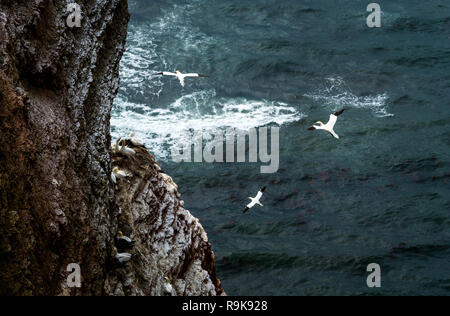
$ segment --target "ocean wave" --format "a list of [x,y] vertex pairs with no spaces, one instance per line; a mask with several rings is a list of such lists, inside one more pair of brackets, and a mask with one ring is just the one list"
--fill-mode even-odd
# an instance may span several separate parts
[[152,77],[152,73],[151,69],[157,65],[164,64],[164,60],[160,59],[156,51],[157,45],[153,43],[154,37],[144,30],[146,28],[130,25],[128,32],[127,47],[121,61],[120,72],[121,86],[118,97],[133,96],[145,97],[148,100],[159,96],[162,92],[163,82],[159,77]]
[[[215,40],[203,33],[193,25],[190,15],[186,13],[192,5],[175,5],[164,11],[162,16],[151,23],[147,22],[129,24],[126,50],[121,60],[120,71],[121,83],[118,98],[126,99],[130,102],[141,103],[152,103],[159,99],[167,86],[167,78],[152,75],[158,72],[163,71],[174,71],[178,69],[187,72],[194,71],[190,69],[184,69],[176,62],[180,60],[185,64],[184,56],[203,56],[202,47]],[[167,37],[171,39],[164,42],[160,42]]]
[[387,103],[389,97],[387,93],[367,96],[358,96],[351,92],[350,88],[346,84],[342,78],[338,77],[328,77],[323,87],[312,93],[303,95],[312,99],[321,102],[326,106],[332,108],[333,110],[337,110],[343,107],[351,107],[371,110],[376,116],[385,117],[393,116],[393,114],[389,113]]
[[[171,146],[190,140],[187,131],[198,131],[211,132],[218,129],[231,128],[246,131],[250,129],[271,124],[282,125],[299,120],[305,116],[300,113],[292,106],[281,102],[266,100],[254,100],[243,98],[231,98],[217,97],[215,88],[185,93],[178,98],[165,88],[170,86],[165,78],[151,76],[158,71],[177,69],[176,60],[183,60],[186,55],[201,56],[203,52],[215,39],[204,34],[195,24],[189,12],[192,5],[174,5],[164,11],[161,17],[150,23],[142,23],[130,26],[126,51],[122,59],[120,72],[121,86],[113,108],[111,120],[111,133],[114,138],[123,137],[134,131],[146,144],[159,159],[169,159]],[[160,40],[168,36],[174,37],[163,44]]]
[[238,130],[248,131],[249,129],[273,124],[282,125],[301,120],[305,115],[299,112],[293,107],[285,103],[265,100],[250,100],[243,98],[217,98],[215,90],[209,90],[192,93],[181,97],[166,108],[152,108],[141,104],[135,105],[144,112],[139,113],[132,108],[132,104],[123,99],[116,99],[116,111],[113,111],[111,119],[112,131],[112,136],[116,138],[126,135],[133,131],[144,140],[146,144],[159,159],[169,159],[170,149],[173,145],[189,141],[187,131],[199,131],[210,132],[220,129],[232,128]]

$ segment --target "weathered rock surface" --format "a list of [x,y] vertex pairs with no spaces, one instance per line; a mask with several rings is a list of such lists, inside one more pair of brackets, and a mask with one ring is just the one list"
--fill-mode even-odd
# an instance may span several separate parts
[[[123,192],[127,184],[120,183],[117,204],[111,179],[110,130],[110,110],[119,86],[118,68],[125,46],[127,24],[129,17],[126,0],[76,0],[82,9],[83,20],[80,28],[69,28],[66,24],[68,0],[0,0],[0,295],[62,295],[161,294],[161,278],[167,277],[172,281],[174,294],[221,294],[220,285],[215,277],[213,255],[199,224],[190,222],[193,218],[180,207],[176,194],[167,192],[162,180],[151,168],[147,171],[132,168],[136,175],[130,182],[132,197]],[[127,266],[117,269],[112,258],[115,237],[121,225],[127,234],[133,232],[136,242],[134,257]],[[66,266],[71,263],[81,264],[82,288],[70,290],[66,284]],[[142,153],[143,165],[147,164],[149,158]],[[122,215],[118,217],[120,204]]]
[[113,165],[130,174],[129,178],[118,181],[116,188],[116,199],[120,208],[119,223],[119,229],[127,236],[131,237],[135,241],[135,245],[129,252],[133,254],[132,260],[122,268],[113,277],[108,279],[108,287],[107,292],[129,295],[168,295],[164,291],[165,278],[169,279],[172,290],[171,295],[222,295],[223,291],[215,273],[214,254],[208,241],[206,233],[198,220],[191,215],[184,207],[184,202],[180,200],[177,186],[169,176],[163,173],[152,155],[144,148],[135,148],[136,156],[128,157],[119,154],[113,156]]

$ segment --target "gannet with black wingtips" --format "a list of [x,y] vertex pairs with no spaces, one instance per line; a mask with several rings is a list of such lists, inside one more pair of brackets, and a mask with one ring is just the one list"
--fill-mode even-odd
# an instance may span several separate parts
[[248,204],[244,210],[243,213],[245,213],[250,209],[256,205],[264,206],[260,202],[260,200],[262,196],[264,191],[265,191],[266,187],[262,187],[257,194],[255,198],[249,197],[249,198],[251,201],[252,202]]
[[199,78],[205,77],[209,77],[209,76],[196,73],[190,73],[184,74],[177,70],[176,73],[168,72],[162,72],[154,74],[154,76],[158,75],[167,76],[172,76],[177,77],[182,87],[186,86],[185,85],[185,81],[184,81],[186,77],[201,77]]
[[339,139],[339,135],[335,133],[334,128],[335,125],[337,121],[338,116],[340,116],[344,111],[344,109],[341,110],[330,115],[329,121],[325,124],[324,124],[320,121],[314,123],[319,125],[314,125],[307,129],[310,130],[323,130],[331,134],[334,138]]

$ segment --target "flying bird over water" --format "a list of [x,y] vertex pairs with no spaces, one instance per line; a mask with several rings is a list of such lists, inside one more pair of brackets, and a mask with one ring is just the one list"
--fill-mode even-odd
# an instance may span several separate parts
[[177,69],[176,73],[168,72],[163,72],[154,74],[154,76],[158,75],[167,76],[172,76],[177,77],[180,82],[181,86],[185,87],[185,83],[184,79],[187,77],[210,77],[208,76],[195,73],[191,73],[183,74],[179,71]]
[[264,205],[260,203],[260,198],[262,197],[264,190],[265,192],[266,187],[262,187],[257,194],[255,198],[249,197],[249,198],[251,201],[252,202],[248,204],[244,210],[243,213],[245,213],[250,209],[257,204],[261,206],[263,206]]
[[329,133],[334,137],[339,140],[339,135],[335,134],[334,127],[337,121],[338,116],[340,116],[344,111],[344,109],[341,110],[330,115],[329,121],[325,124],[324,124],[320,121],[314,123],[319,125],[314,125],[307,129],[310,130],[323,130]]

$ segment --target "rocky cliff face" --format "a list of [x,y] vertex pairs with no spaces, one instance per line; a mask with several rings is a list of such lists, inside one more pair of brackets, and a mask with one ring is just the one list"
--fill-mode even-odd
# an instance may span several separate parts
[[[180,200],[177,186],[169,176],[163,173],[154,158],[146,149],[142,148],[134,148],[136,154],[130,157],[119,154],[113,156],[113,165],[130,176],[125,179],[119,180],[116,187],[116,197],[119,207],[119,229],[127,236],[129,236],[136,242],[132,250],[133,258],[128,264],[118,267],[115,274],[107,280],[107,292],[116,294],[135,295],[220,295],[224,294],[219,281],[215,275],[214,256],[205,231],[197,219],[192,216],[184,207],[184,202]],[[165,290],[166,279],[172,290],[168,294]]]
[[[80,28],[69,28],[66,24],[68,0],[1,0],[0,5],[0,283],[0,295],[61,295],[161,294],[161,282],[166,276],[173,285],[173,294],[221,294],[222,290],[214,272],[214,257],[202,228],[181,205],[176,191],[169,191],[149,153],[142,152],[131,161],[123,160],[135,175],[128,182],[118,183],[117,194],[111,180],[110,129],[109,123],[111,106],[119,85],[118,66],[125,46],[127,22],[129,18],[126,0],[76,0],[81,7],[83,20]],[[113,260],[114,240],[120,228],[134,236],[136,243],[132,260],[125,266],[117,267]],[[82,287],[78,289],[68,288],[66,282],[66,267],[71,263],[77,263],[81,266]],[[145,170],[135,166],[147,166]],[[143,159],[141,164],[134,159]]]

